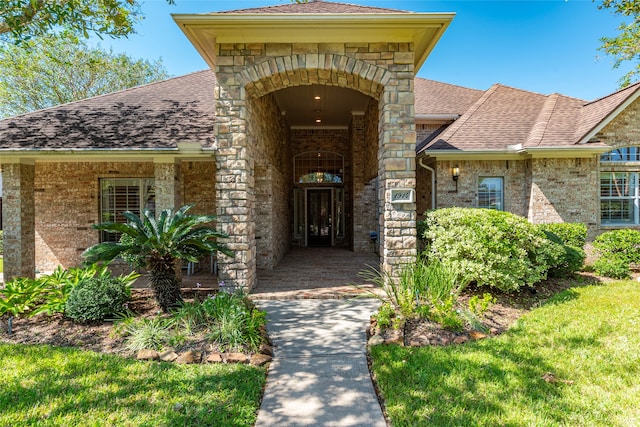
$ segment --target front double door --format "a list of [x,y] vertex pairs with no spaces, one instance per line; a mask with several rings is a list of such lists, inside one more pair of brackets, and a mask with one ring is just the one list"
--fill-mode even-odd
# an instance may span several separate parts
[[307,189],[307,244],[310,246],[332,246],[333,210],[333,204],[332,189]]

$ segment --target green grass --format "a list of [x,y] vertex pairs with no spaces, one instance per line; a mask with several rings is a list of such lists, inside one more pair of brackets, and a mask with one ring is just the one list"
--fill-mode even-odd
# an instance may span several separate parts
[[252,426],[255,421],[266,376],[266,369],[243,365],[178,365],[166,363],[146,363],[120,357],[68,348],[0,344],[0,426]]
[[[373,370],[385,402],[388,415],[394,427],[411,426],[639,426],[640,419],[640,283],[625,281],[598,286],[576,287],[559,294],[546,304],[520,319],[511,330],[499,337],[458,346],[426,348],[404,348],[397,346],[377,346],[372,349]],[[549,373],[558,381],[546,382],[542,377]]]

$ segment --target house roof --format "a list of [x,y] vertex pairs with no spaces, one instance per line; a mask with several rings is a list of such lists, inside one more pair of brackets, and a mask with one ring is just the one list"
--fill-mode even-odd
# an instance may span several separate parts
[[466,111],[470,106],[482,96],[483,91],[420,78],[414,79],[415,105],[415,113],[417,117],[424,116],[447,115],[460,115]]
[[593,131],[610,120],[614,112],[628,101],[637,98],[640,93],[640,82],[636,83],[611,94],[586,104],[581,110],[581,112],[576,132],[575,138],[579,141],[593,133]]
[[[28,151],[105,150],[175,150],[180,142],[191,142],[206,148],[214,145],[215,101],[214,95],[215,77],[213,71],[207,70],[150,84],[0,120],[0,152]],[[531,150],[563,147],[573,149],[585,147],[581,142],[595,129],[606,124],[626,105],[640,96],[640,83],[634,85],[603,98],[589,102],[557,94],[548,96],[496,84],[486,92],[419,78],[415,78],[415,117],[426,119],[442,115],[461,116],[417,144],[418,152],[436,153],[448,150],[476,152],[480,151]],[[596,142],[588,142],[589,147],[604,146]]]
[[319,0],[311,0],[311,1],[300,3],[293,2],[280,5],[243,9],[224,11],[216,13],[233,14],[239,13],[242,14],[277,14],[284,13],[289,14],[293,13],[306,14],[326,14],[383,13],[410,13],[406,11],[393,9],[357,5],[348,3],[334,2],[330,2]]
[[202,71],[187,75],[29,113],[0,121],[0,151],[15,150],[94,150],[107,149],[111,150],[126,149],[176,149],[179,142],[199,143],[204,147],[212,145],[214,141],[215,104],[214,93],[215,77],[211,71]]
[[[446,128],[418,143],[418,152],[436,153],[441,150],[464,152],[493,151],[510,152],[558,149],[599,149],[606,146],[594,140],[585,145],[591,133],[605,125],[630,101],[640,96],[640,82],[613,94],[592,102],[588,102],[558,94],[544,95],[496,84],[485,92],[471,105],[461,113],[460,117]],[[446,91],[450,97],[456,97],[452,90]]]

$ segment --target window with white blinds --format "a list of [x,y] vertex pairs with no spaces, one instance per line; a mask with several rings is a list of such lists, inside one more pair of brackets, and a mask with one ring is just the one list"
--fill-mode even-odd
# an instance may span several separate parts
[[[101,222],[109,222],[126,223],[126,218],[121,214],[126,211],[130,211],[139,216],[141,215],[143,209],[147,209],[151,211],[155,214],[155,201],[154,178],[109,178],[100,180],[100,214]],[[120,233],[110,233],[102,231],[101,236],[101,241],[118,241],[120,237]]]

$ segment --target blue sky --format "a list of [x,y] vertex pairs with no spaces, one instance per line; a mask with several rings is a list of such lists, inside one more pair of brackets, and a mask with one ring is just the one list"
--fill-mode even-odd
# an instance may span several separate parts
[[[417,76],[478,89],[488,89],[494,82],[545,94],[555,92],[587,100],[593,100],[616,90],[619,79],[631,66],[613,71],[611,58],[598,51],[600,37],[614,35],[623,18],[596,7],[600,2],[570,0],[502,1],[432,1],[416,0],[394,1],[364,0],[348,0],[344,2],[422,12],[455,12],[456,16],[446,32],[419,72]],[[99,43],[104,47],[112,47],[115,52],[125,52],[134,58],[161,59],[171,75],[181,75],[208,67],[171,18],[170,13],[198,13],[281,4],[288,0],[192,1],[176,0],[176,6],[169,5],[163,0],[147,0],[141,8],[146,20],[137,25],[137,34],[122,40],[105,39]]]

